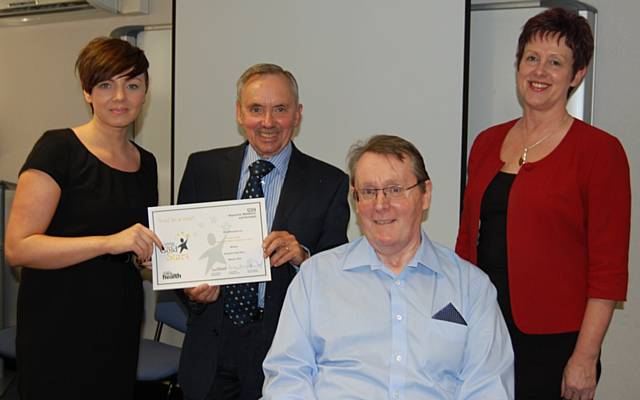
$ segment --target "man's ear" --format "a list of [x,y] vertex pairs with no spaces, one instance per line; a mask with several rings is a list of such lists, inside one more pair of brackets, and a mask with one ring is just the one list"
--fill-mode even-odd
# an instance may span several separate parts
[[301,122],[302,116],[303,105],[298,103],[295,115],[295,122],[294,126],[297,127],[299,127]]
[[236,120],[238,125],[242,125],[243,115],[242,116],[242,111],[240,101],[236,101]]
[[422,194],[423,198],[423,210],[428,210],[430,206],[432,190],[432,184],[431,180],[428,180],[424,182],[425,188],[425,192]]

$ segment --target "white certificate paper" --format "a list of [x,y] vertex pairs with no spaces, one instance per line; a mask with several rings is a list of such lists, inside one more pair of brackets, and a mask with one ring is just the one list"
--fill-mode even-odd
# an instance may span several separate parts
[[203,283],[218,285],[252,282],[271,281],[271,275],[269,259],[263,257],[262,243],[268,232],[266,221],[265,203],[263,198],[153,207],[148,208],[149,225],[163,243],[164,251],[154,246],[152,261],[153,290],[158,290],[194,287]]

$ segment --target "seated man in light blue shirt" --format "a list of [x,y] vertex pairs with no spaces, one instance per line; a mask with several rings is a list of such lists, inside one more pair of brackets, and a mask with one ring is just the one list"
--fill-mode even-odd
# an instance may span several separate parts
[[411,143],[397,136],[379,135],[351,148],[349,159],[352,193],[363,237],[347,244],[314,256],[304,263],[288,290],[276,334],[263,366],[266,379],[263,388],[264,399],[406,399],[477,399],[488,400],[513,399],[513,354],[508,332],[496,300],[496,290],[482,271],[460,258],[451,250],[430,241],[421,227],[423,217],[430,204],[432,187],[421,155]]

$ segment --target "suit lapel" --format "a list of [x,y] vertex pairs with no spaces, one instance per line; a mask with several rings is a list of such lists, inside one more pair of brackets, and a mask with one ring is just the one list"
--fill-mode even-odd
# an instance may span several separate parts
[[241,145],[231,148],[224,158],[221,164],[221,168],[218,174],[220,181],[220,190],[224,199],[237,199],[238,188],[241,172],[241,168],[247,142],[246,142]]
[[306,189],[307,182],[305,177],[307,176],[307,166],[301,152],[295,146],[292,141],[292,153],[289,162],[285,179],[281,191],[272,226],[272,231],[279,230],[283,230],[286,226],[287,217],[302,200]]

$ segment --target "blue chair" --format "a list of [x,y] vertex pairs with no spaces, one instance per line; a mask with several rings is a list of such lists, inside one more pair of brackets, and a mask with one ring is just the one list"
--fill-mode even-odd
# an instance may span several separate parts
[[16,328],[17,327],[13,326],[0,331],[0,358],[12,360],[16,360],[16,347],[15,343],[16,337]]
[[[172,291],[159,292],[154,316],[157,322],[154,339],[142,339],[140,346],[137,373],[137,379],[144,382],[161,381],[169,381],[168,397],[172,392],[176,382],[181,348],[160,342],[163,325],[167,325],[181,332],[186,332],[187,310],[184,305]],[[0,330],[0,358],[7,360],[16,360],[16,348],[15,344],[16,334],[16,326]]]
[[143,382],[169,382],[168,397],[169,399],[176,383],[181,348],[168,344],[160,342],[163,325],[167,325],[181,332],[186,332],[188,311],[185,306],[178,298],[173,291],[159,291],[154,315],[157,323],[154,339],[142,339],[140,346],[137,373],[137,380]]
[[[14,326],[0,330],[0,357],[5,361],[15,361],[16,357],[16,347],[15,343],[16,335],[16,327]],[[15,375],[14,371],[0,370],[0,396],[1,398],[12,382]],[[0,369],[4,366],[0,364]]]

